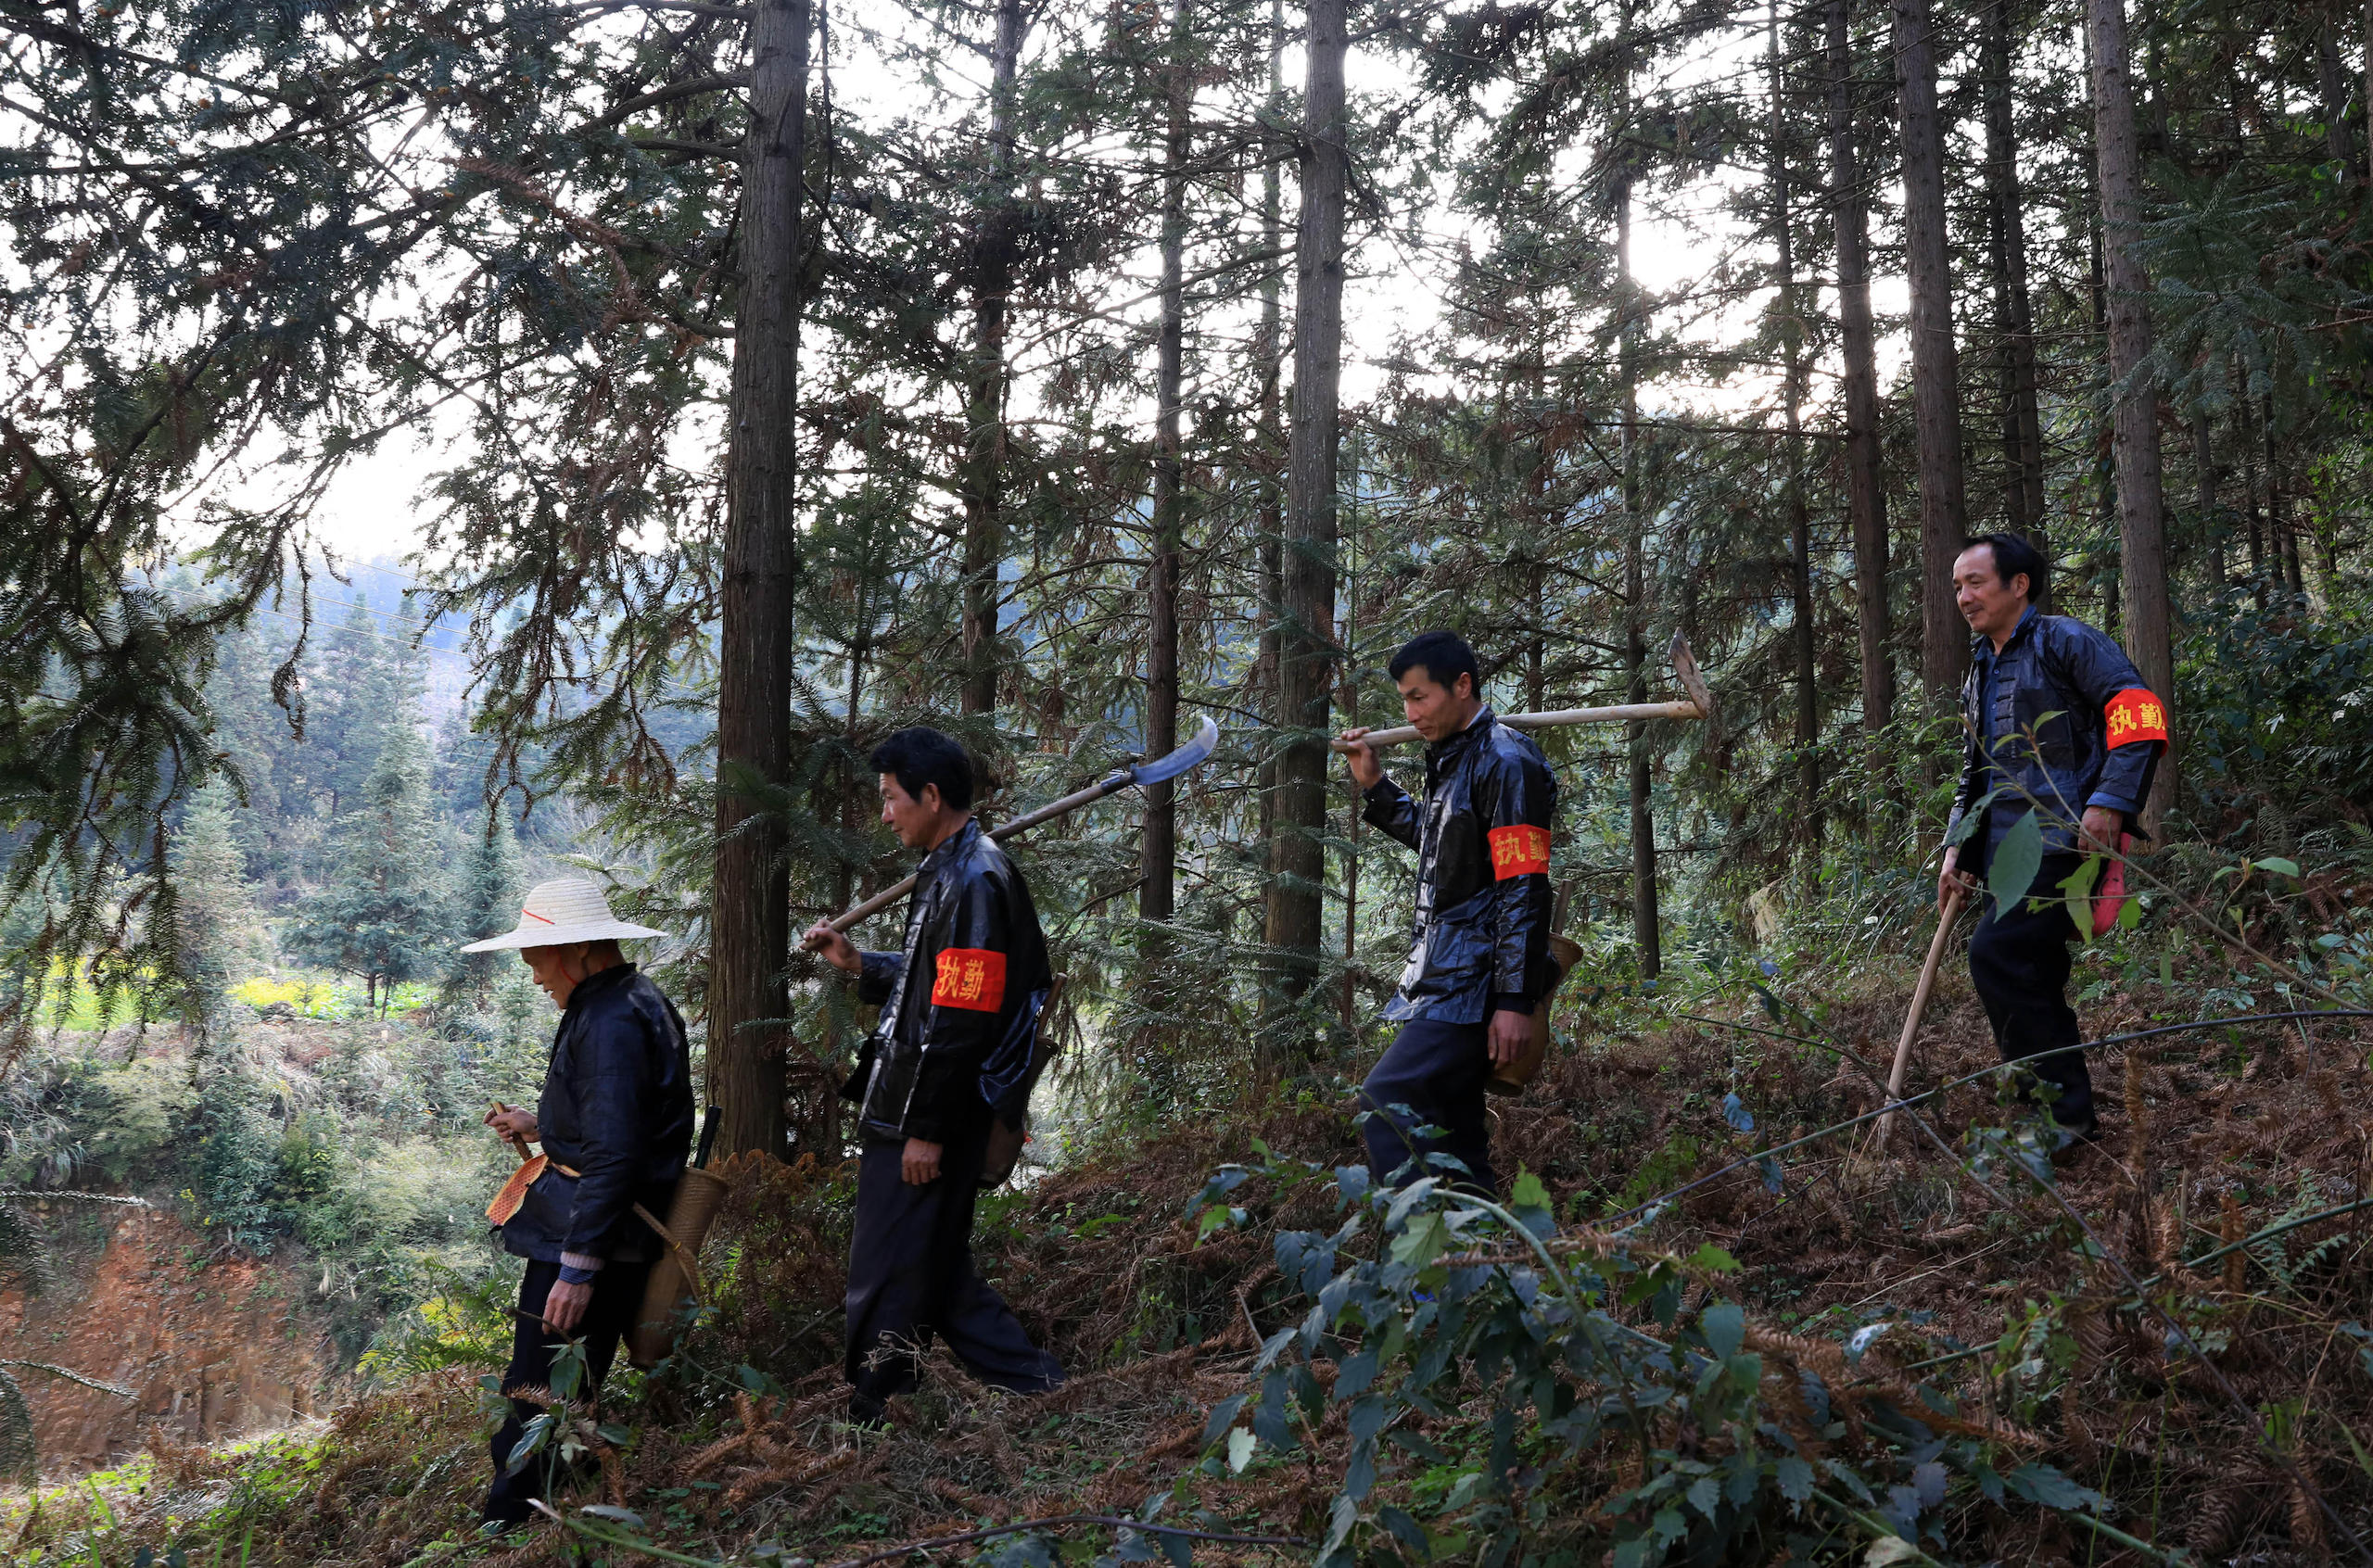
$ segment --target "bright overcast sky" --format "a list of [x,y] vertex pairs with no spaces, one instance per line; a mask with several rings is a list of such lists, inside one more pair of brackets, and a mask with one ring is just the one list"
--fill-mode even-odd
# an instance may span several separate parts
[[[422,529],[415,508],[452,432],[450,428],[425,432],[425,439],[391,440],[372,457],[351,462],[329,489],[315,519],[317,537],[341,554],[357,560],[400,558],[417,548]],[[1382,377],[1374,365],[1396,338],[1420,335],[1440,316],[1437,280],[1423,273],[1423,257],[1406,258],[1389,243],[1371,241],[1356,256],[1346,301],[1345,400],[1353,404],[1374,394]],[[1679,215],[1658,214],[1643,201],[1635,217],[1633,266],[1641,285],[1656,294],[1682,294],[1736,247],[1754,242],[1723,209],[1741,174],[1697,183],[1669,198],[1686,210]],[[927,99],[899,71],[851,52],[844,30],[837,40],[832,86],[843,112],[858,120],[887,120]],[[1757,71],[1762,49],[1761,29],[1749,27],[1671,66],[1675,82]],[[1384,99],[1408,90],[1398,62],[1374,50],[1353,50],[1348,74],[1352,94]],[[1727,387],[1661,386],[1651,395],[1655,404],[1706,410],[1756,399],[1757,388],[1735,381]],[[1693,322],[1688,335],[1708,341],[1739,335],[1759,301],[1749,299]],[[1884,319],[1903,310],[1904,287],[1897,276],[1874,279],[1874,304]],[[1882,342],[1882,382],[1890,375],[1901,348],[1899,338]],[[1457,235],[1437,230],[1435,251],[1448,255]],[[1287,80],[1297,80],[1302,66],[1296,49],[1286,59]],[[1130,269],[1151,276],[1150,251]],[[1289,232],[1294,194],[1289,175],[1286,191]],[[943,62],[976,70],[976,58]]]

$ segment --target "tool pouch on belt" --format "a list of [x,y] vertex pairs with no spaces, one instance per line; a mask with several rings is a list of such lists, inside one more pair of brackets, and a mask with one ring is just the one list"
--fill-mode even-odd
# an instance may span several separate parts
[[1000,1061],[1019,1057],[1025,1039],[1028,1053],[1017,1081],[995,1101],[978,1183],[984,1189],[999,1186],[1010,1178],[1028,1139],[1027,1116],[1029,1096],[1046,1066],[1060,1048],[1049,1026],[1053,1005],[1064,985],[1065,976],[1054,976],[1046,991],[1028,998],[1016,1015],[1012,1032],[1019,1037],[1002,1045],[996,1055]]
[[579,1178],[565,1174],[558,1168],[550,1164],[524,1193],[516,1220],[556,1240],[569,1236]]

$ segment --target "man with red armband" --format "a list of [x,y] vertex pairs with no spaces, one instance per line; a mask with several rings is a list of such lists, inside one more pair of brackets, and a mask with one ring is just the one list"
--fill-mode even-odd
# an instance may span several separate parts
[[2087,855],[2116,854],[2132,833],[2167,739],[2167,709],[2112,638],[2076,620],[2037,612],[2048,564],[2030,543],[1999,532],[1972,540],[1954,563],[1957,602],[1973,635],[1972,669],[1961,693],[1966,749],[1938,888],[1940,907],[1955,889],[1974,895],[2009,834],[2032,810],[2040,834],[2043,856],[2025,897],[1983,911],[1970,944],[1971,974],[2004,1060],[2029,1062],[2018,1079],[2022,1098],[2038,1098],[2037,1078],[2051,1085],[2050,1108],[2063,1143],[2096,1136],[2098,1120],[2077,1019],[2064,994],[2072,966],[2069,943],[2101,929],[2080,932],[2063,892]]
[[1410,955],[1385,1016],[1402,1028],[1360,1090],[1371,1173],[1379,1184],[1404,1184],[1427,1174],[1493,1193],[1484,1089],[1493,1066],[1515,1061],[1531,1040],[1533,1010],[1549,990],[1552,970],[1548,944],[1553,902],[1548,875],[1556,785],[1542,752],[1529,738],[1503,725],[1478,696],[1479,675],[1472,648],[1451,631],[1428,631],[1407,643],[1389,664],[1408,721],[1428,742],[1423,801],[1414,800],[1387,776],[1364,727],[1344,731],[1347,761],[1365,802],[1364,818],[1418,853],[1416,915]]
[[895,732],[873,752],[885,822],[907,848],[927,852],[919,869],[901,952],[863,952],[825,921],[806,931],[802,946],[859,979],[859,997],[882,1008],[843,1095],[857,1104],[862,1140],[847,1290],[845,1365],[853,1423],[881,1424],[887,1400],[915,1385],[917,1347],[934,1333],[983,1383],[1015,1393],[1041,1393],[1064,1380],[1056,1358],[1034,1345],[1003,1299],[974,1270],[970,1242],[993,1116],[1014,1084],[1052,981],[1047,947],[1022,876],[972,816],[973,765],[961,744],[941,731],[920,726]]

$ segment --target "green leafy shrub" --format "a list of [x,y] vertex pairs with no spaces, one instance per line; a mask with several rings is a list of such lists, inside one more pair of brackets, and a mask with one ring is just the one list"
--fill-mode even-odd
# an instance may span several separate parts
[[72,1123],[88,1156],[112,1183],[138,1182],[164,1176],[178,1155],[177,1141],[197,1100],[186,1065],[168,1059],[142,1058],[120,1067],[94,1070],[86,1062],[73,1069],[85,1087],[74,1098]]
[[1710,1245],[1686,1261],[1596,1233],[1559,1234],[1543,1185],[1522,1174],[1508,1208],[1424,1179],[1397,1193],[1373,1190],[1364,1167],[1334,1170],[1273,1159],[1261,1168],[1225,1167],[1202,1195],[1204,1233],[1240,1222],[1225,1195],[1256,1172],[1286,1186],[1332,1180],[1344,1220],[1334,1232],[1282,1231],[1274,1241],[1276,1267],[1311,1304],[1299,1323],[1271,1334],[1258,1354],[1252,1388],[1216,1406],[1203,1432],[1212,1474],[1295,1453],[1340,1406],[1351,1445],[1328,1510],[1321,1568],[1397,1555],[1414,1562],[1455,1555],[1498,1568],[1515,1555],[1644,1568],[1667,1562],[1806,1562],[1839,1556],[1838,1536],[1875,1542],[1874,1563],[1943,1546],[1948,1507],[2035,1505],[2116,1535],[2098,1520],[2108,1500],[2024,1455],[2039,1438],[1961,1410],[1948,1395],[1871,1367],[1853,1369],[1871,1335],[1838,1346],[1759,1327],[1711,1288],[1735,1264]]

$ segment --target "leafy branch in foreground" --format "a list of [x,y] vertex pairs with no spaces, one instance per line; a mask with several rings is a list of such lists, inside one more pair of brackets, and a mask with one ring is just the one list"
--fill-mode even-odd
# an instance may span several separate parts
[[1254,1366],[1255,1387],[1217,1406],[1205,1430],[1207,1473],[1245,1469],[1296,1450],[1339,1419],[1351,1441],[1319,1557],[1322,1568],[1346,1568],[1389,1542],[1415,1560],[1476,1553],[1483,1568],[1502,1568],[1522,1545],[1643,1568],[1668,1560],[1832,1560],[1872,1543],[1904,1561],[1948,1544],[1948,1523],[1960,1511],[2025,1504],[2096,1524],[2111,1502],[2032,1457],[2042,1436],[1963,1410],[1948,1392],[1887,1372],[1860,1338],[1841,1346],[1752,1323],[1739,1304],[1712,1298],[1713,1282],[1737,1265],[1710,1245],[1684,1260],[1601,1234],[1559,1236],[1545,1187],[1527,1172],[1507,1208],[1428,1177],[1395,1194],[1373,1189],[1362,1167],[1333,1170],[1269,1157],[1263,1166],[1223,1168],[1198,1200],[1206,1234],[1243,1220],[1223,1197],[1255,1173],[1283,1186],[1331,1180],[1346,1219],[1334,1233],[1282,1232],[1275,1241],[1276,1267],[1312,1303],[1300,1322],[1269,1335]]

